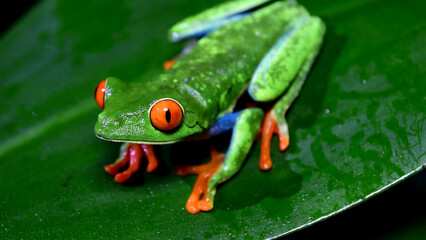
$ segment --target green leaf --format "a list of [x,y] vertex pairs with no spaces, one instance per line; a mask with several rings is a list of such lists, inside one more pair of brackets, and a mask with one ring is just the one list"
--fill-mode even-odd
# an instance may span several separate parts
[[323,18],[328,26],[325,45],[299,97],[287,115],[291,141],[290,148],[284,153],[279,152],[277,138],[272,143],[274,167],[269,173],[258,170],[259,143],[255,144],[240,173],[218,189],[214,208],[211,212],[191,215],[183,208],[195,180],[195,176],[179,177],[173,174],[170,162],[189,157],[205,160],[207,154],[195,149],[208,150],[207,143],[185,143],[158,149],[162,168],[152,174],[140,174],[128,185],[115,184],[102,166],[113,162],[118,153],[118,144],[101,141],[94,136],[93,127],[99,110],[93,99],[93,91],[98,82],[108,76],[117,76],[127,82],[148,81],[162,71],[162,62],[175,56],[181,47],[166,42],[167,29],[180,19],[214,5],[214,1],[146,1],[126,0],[58,1],[48,0],[39,4],[16,25],[0,39],[0,233],[5,239],[24,238],[117,238],[125,236],[136,238],[269,238],[284,235],[325,219],[370,198],[419,171],[426,165],[426,84],[425,80],[426,38],[423,1],[368,1],[348,0],[300,1],[314,14]]

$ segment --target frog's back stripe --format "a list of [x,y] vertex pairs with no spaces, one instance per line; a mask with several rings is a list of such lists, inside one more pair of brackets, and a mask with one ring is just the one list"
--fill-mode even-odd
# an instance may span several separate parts
[[170,42],[176,42],[190,38],[199,38],[233,21],[237,21],[246,16],[248,12],[272,1],[273,0],[237,0],[235,1],[229,1],[212,8],[206,10],[196,15],[184,19],[176,24],[169,30],[168,37]]
[[321,44],[325,30],[325,25],[319,17],[305,16],[294,21],[282,36],[275,44],[262,60],[256,70],[252,78],[248,91],[252,98],[258,101],[269,101],[277,98],[290,84],[299,72],[310,52],[316,52]]

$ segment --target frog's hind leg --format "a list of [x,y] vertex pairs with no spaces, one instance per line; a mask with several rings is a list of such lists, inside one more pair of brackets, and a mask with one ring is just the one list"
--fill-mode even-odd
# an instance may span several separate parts
[[[213,203],[217,185],[220,183],[225,181],[230,178],[239,170],[251,147],[260,125],[263,114],[263,110],[256,108],[251,108],[233,114],[235,118],[233,116],[233,132],[229,149],[225,155],[219,153],[214,150],[211,150],[212,162],[198,166],[178,166],[174,169],[178,175],[195,174],[199,175],[193,189],[192,193],[187,201],[186,208],[189,212],[194,214],[200,211],[210,211],[213,207]],[[218,133],[214,127],[223,124],[219,123],[213,127],[213,132]],[[229,124],[223,123],[227,127]]]
[[285,114],[291,104],[297,96],[304,82],[310,68],[320,48],[325,30],[325,26],[321,19],[306,14],[292,21],[282,35],[262,60],[256,70],[249,85],[248,91],[254,100],[261,102],[279,99],[267,114],[263,122],[261,150],[261,155],[259,163],[259,167],[263,170],[269,170],[272,166],[272,162],[270,156],[270,142],[274,133],[279,135],[280,145],[280,150],[283,151],[287,148],[289,141],[288,127],[285,118]]
[[286,150],[289,144],[289,135],[288,126],[284,116],[295,99],[299,94],[315,58],[319,50],[319,46],[306,57],[305,61],[288,89],[283,95],[266,114],[262,124],[262,128],[261,151],[259,163],[260,170],[269,170],[272,166],[272,162],[270,156],[270,145],[273,134],[277,134],[279,138],[279,145],[280,151]]
[[261,151],[260,153],[259,168],[263,170],[268,170],[272,167],[272,163],[270,155],[270,146],[273,135],[277,134],[279,138],[279,147],[280,151],[286,150],[289,144],[289,135],[288,126],[285,117],[285,115],[292,103],[298,95],[303,85],[313,60],[309,59],[302,68],[298,75],[290,87],[286,92],[275,104],[267,113],[264,118],[262,125]]

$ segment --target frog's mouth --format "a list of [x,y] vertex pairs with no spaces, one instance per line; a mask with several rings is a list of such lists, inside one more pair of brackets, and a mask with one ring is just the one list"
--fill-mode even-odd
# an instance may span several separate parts
[[113,142],[131,143],[137,144],[154,145],[164,145],[171,144],[182,141],[181,139],[174,140],[170,141],[145,141],[129,140],[111,139],[103,137],[103,136],[96,134],[96,136],[100,139]]

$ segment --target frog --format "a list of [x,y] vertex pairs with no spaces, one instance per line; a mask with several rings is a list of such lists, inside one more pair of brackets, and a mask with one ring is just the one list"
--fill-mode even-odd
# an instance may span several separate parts
[[[99,84],[95,91],[96,102],[102,110],[95,125],[95,133],[100,139],[123,143],[117,161],[104,167],[117,183],[125,183],[140,167],[142,158],[147,158],[146,172],[153,172],[159,164],[154,149],[155,145],[172,144],[183,141],[200,141],[220,135],[226,132],[232,132],[228,148],[225,153],[218,152],[213,145],[210,151],[211,162],[193,166],[187,165],[177,165],[174,170],[176,174],[182,176],[190,174],[198,175],[192,191],[186,203],[186,210],[193,214],[212,210],[217,186],[237,174],[257,138],[261,138],[259,168],[267,172],[273,165],[270,154],[273,135],[278,135],[279,149],[284,152],[289,145],[289,130],[285,116],[288,110],[297,97],[321,48],[326,30],[325,24],[321,18],[312,15],[301,5],[294,1],[238,0],[223,3],[182,20],[173,26],[168,33],[169,40],[174,43],[187,41],[187,45],[179,55],[164,63],[164,71],[150,81],[132,83],[128,84],[116,77],[108,77]],[[250,100],[240,108],[235,107],[243,95],[248,95]]]

